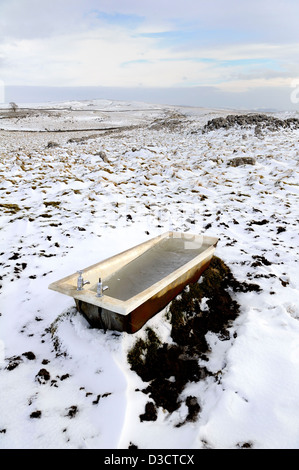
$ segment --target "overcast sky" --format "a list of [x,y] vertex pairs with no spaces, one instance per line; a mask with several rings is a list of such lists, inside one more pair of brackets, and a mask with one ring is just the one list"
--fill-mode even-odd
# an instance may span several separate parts
[[222,97],[231,97],[231,103],[238,101],[238,97],[246,97],[250,101],[264,106],[263,93],[269,103],[273,97],[273,107],[290,108],[299,96],[295,87],[299,86],[299,0],[79,0],[0,0],[0,87],[19,86],[94,87],[115,87],[125,89],[138,89],[139,94],[142,89],[164,89],[167,96],[171,96],[171,90],[175,90],[175,96],[192,96],[192,91],[204,91],[219,99],[219,107]]

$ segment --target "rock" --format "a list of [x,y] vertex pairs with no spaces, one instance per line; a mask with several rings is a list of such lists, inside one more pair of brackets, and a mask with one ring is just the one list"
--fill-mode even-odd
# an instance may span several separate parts
[[255,165],[256,161],[253,157],[237,157],[232,159],[228,162],[229,167],[230,166],[236,167],[238,166],[250,164],[251,165]]
[[96,153],[93,155],[99,156],[105,163],[109,163],[109,160],[105,152],[104,151],[100,151]]
[[261,114],[257,113],[257,114],[232,115],[228,115],[224,118],[225,117],[219,117],[208,121],[202,130],[203,133],[215,130],[222,128],[227,129],[235,126],[239,126],[243,128],[253,126],[255,126],[255,134],[260,136],[261,129],[267,128],[267,129],[272,131],[277,130],[280,128],[289,128],[293,129],[299,128],[299,119],[295,118],[289,118],[284,120],[273,117],[265,114]]
[[260,124],[257,124],[255,127],[254,131],[255,135],[260,135],[262,131],[262,128]]
[[49,141],[46,147],[48,148],[59,147],[59,144],[57,142]]

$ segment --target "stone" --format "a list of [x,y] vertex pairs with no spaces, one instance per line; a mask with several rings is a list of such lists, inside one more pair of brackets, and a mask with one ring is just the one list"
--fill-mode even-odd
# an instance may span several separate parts
[[253,157],[238,157],[231,159],[228,163],[229,166],[237,167],[238,166],[251,164],[249,165],[255,165],[256,161]]
[[59,144],[55,142],[51,141],[49,141],[47,145],[47,148],[59,147]]

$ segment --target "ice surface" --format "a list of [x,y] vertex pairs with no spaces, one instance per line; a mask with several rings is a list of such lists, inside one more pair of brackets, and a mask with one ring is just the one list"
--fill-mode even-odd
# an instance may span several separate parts
[[107,285],[110,290],[106,293],[111,297],[125,301],[138,294],[164,278],[193,259],[206,249],[209,245],[198,244],[194,242],[187,242],[187,248],[186,243],[183,239],[170,239],[162,240],[159,244],[152,247],[103,281]]

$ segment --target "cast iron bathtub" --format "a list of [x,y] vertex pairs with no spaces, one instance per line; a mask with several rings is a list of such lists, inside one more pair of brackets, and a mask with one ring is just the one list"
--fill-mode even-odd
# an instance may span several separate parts
[[[215,237],[179,232],[167,232],[152,239],[114,256],[84,269],[83,274],[84,280],[90,282],[81,290],[77,290],[78,272],[50,284],[49,288],[74,298],[77,308],[86,318],[93,327],[126,332],[135,333],[152,317],[166,307],[169,302],[183,290],[185,286],[198,280],[202,273],[209,265],[218,241]],[[104,292],[103,297],[97,297],[97,284],[100,276],[103,285],[109,287]]]

